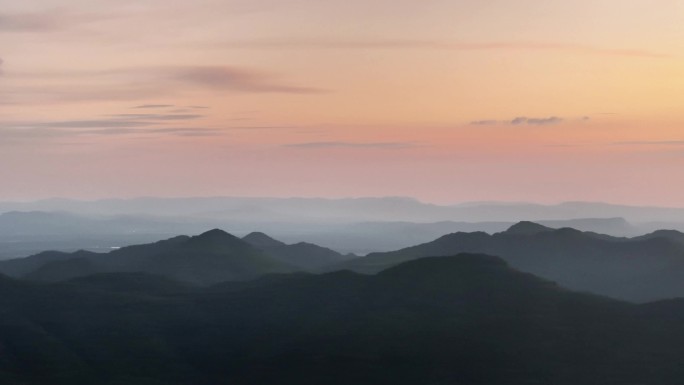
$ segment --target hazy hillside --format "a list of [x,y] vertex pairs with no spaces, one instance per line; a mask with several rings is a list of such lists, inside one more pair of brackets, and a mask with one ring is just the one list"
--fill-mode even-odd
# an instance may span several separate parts
[[684,243],[680,242],[683,234],[676,232],[660,232],[636,238],[617,238],[568,228],[553,229],[529,222],[522,222],[505,231],[491,235],[483,232],[449,234],[427,243],[391,252],[372,254],[334,267],[334,269],[347,269],[367,273],[374,273],[396,264],[421,257],[448,255],[463,252],[485,253],[500,256],[517,268],[558,282],[562,285],[577,290],[587,291],[630,300],[641,301],[684,296]]

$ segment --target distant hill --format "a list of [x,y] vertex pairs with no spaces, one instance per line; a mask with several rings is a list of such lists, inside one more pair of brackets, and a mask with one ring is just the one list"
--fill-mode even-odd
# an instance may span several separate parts
[[[266,280],[237,290],[230,285],[197,290],[171,284],[140,275],[98,275],[57,284],[33,284],[17,281],[8,289],[0,282],[0,379],[3,383],[28,385],[151,384],[324,384],[338,385],[357,384],[504,384],[607,385],[640,384],[676,385],[681,384],[684,328],[681,317],[684,305],[676,301],[641,306],[566,290],[553,283],[510,268],[502,259],[485,255],[465,254],[451,257],[426,258],[401,264],[373,276],[344,272]],[[140,277],[149,282],[140,287]]]
[[72,259],[94,257],[98,255],[98,254],[86,251],[80,250],[75,252],[70,253],[55,251],[46,251],[29,257],[23,258],[12,259],[4,261],[0,261],[0,272],[13,277],[22,277],[31,272],[49,263]]
[[422,257],[448,255],[462,252],[483,253],[500,256],[516,268],[553,280],[566,287],[634,301],[643,301],[684,296],[684,244],[680,242],[681,232],[662,232],[634,238],[619,238],[567,228],[553,229],[530,222],[520,222],[506,231],[490,235],[483,232],[449,234],[427,243],[391,252],[370,254],[364,257],[341,264],[329,269],[346,269],[366,273],[375,273],[397,264]]
[[[33,211],[11,211],[0,214],[0,260],[28,256],[44,250],[74,251],[80,249],[107,253],[112,247],[151,242],[178,234],[198,233],[209,228],[223,228],[240,237],[257,229],[287,243],[306,242],[324,246],[342,253],[366,254],[378,251],[390,251],[426,242],[448,233],[482,231],[490,233],[503,231],[520,219],[528,219],[552,228],[568,227],[616,236],[637,236],[653,230],[652,225],[633,224],[620,217],[581,217],[569,210],[554,206],[532,207],[528,213],[516,205],[472,205],[446,206],[428,205],[409,199],[389,198],[336,200],[296,199],[292,200],[244,199],[218,199],[160,200],[152,198],[141,200],[75,202],[59,200],[9,205],[4,206]],[[684,228],[675,223],[660,228]],[[582,209],[582,213],[589,214],[592,210]],[[620,212],[617,208],[610,213]]]
[[664,238],[676,243],[684,245],[684,233],[674,230],[657,230],[653,232],[642,236],[636,237],[633,239],[644,240],[659,238]]
[[274,248],[282,247],[287,245],[283,242],[277,240],[261,232],[252,232],[242,238],[242,240],[252,245],[261,249]]
[[252,232],[241,239],[253,246],[263,251],[274,258],[291,265],[296,266],[304,270],[313,271],[325,266],[350,260],[357,257],[353,255],[343,255],[330,249],[313,244],[304,242],[289,245],[276,240],[261,232]]
[[25,238],[37,234],[43,236],[63,236],[67,235],[76,236],[137,233],[178,233],[199,227],[191,221],[173,217],[158,217],[138,215],[87,216],[87,215],[62,211],[11,211],[0,214],[0,239]]
[[141,272],[159,275],[188,283],[205,285],[228,280],[242,280],[251,279],[264,274],[296,271],[295,267],[275,259],[238,238],[223,231],[216,229],[193,237],[181,236],[150,244],[125,247],[105,254],[78,252],[72,254],[49,252],[21,259],[0,262],[0,272],[19,277],[41,281],[59,281],[99,273],[124,272]]
[[377,197],[330,199],[320,198],[273,198],[227,197],[167,198],[146,197],[129,199],[108,199],[93,201],[84,201],[64,199],[53,199],[31,202],[0,202],[0,212],[17,211],[60,211],[83,215],[101,215],[108,216],[131,215],[215,219],[255,222],[273,221],[296,223],[312,223],[389,222],[397,221],[422,223],[445,221],[480,222],[509,222],[524,219],[540,221],[550,221],[587,218],[623,218],[631,223],[644,222],[681,222],[684,217],[684,208],[676,208],[620,205],[594,202],[566,202],[550,205],[520,202],[474,202],[455,205],[440,205],[424,203],[412,198],[402,197]]
[[583,218],[560,220],[541,220],[536,222],[542,225],[553,228],[564,228],[568,227],[583,231],[587,231],[616,236],[634,236],[643,234],[642,230],[638,227],[621,217],[613,218]]
[[216,227],[208,223],[198,223],[194,220],[171,217],[161,218],[137,215],[91,216],[60,211],[49,212],[43,211],[13,211],[0,214],[0,260],[29,256],[44,250],[55,250],[69,252],[82,249],[99,252],[108,252],[113,248],[138,243],[151,242],[178,234],[199,232],[205,229]]

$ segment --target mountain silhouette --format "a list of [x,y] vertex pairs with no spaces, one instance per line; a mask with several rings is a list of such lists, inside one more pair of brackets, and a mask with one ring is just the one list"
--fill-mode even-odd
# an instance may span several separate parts
[[649,236],[632,238],[619,238],[588,232],[583,232],[570,228],[552,229],[529,222],[521,222],[502,232],[491,235],[482,232],[449,234],[427,243],[392,252],[376,253],[328,268],[329,270],[346,269],[364,273],[375,273],[402,262],[424,257],[450,255],[463,252],[488,254],[500,256],[516,268],[557,282],[561,285],[576,290],[586,291],[633,301],[645,301],[684,296],[684,245],[672,237],[655,233]]
[[[17,276],[33,280],[53,282],[99,273],[124,272],[139,272],[160,275],[180,281],[195,284],[205,285],[223,281],[251,279],[264,274],[296,271],[296,268],[273,258],[240,239],[222,230],[215,229],[193,237],[181,236],[150,244],[138,245],[126,247],[104,254],[81,252],[73,253],[41,254],[15,261],[0,262],[0,272],[13,273]],[[35,269],[26,272],[29,266]]]
[[552,231],[553,229],[533,222],[527,221],[522,221],[513,225],[506,230],[507,234],[532,235],[538,233]]
[[80,250],[73,253],[54,251],[47,251],[28,257],[0,261],[0,272],[13,277],[21,277],[39,268],[48,263],[66,260],[76,258],[85,258],[96,255],[96,253]]
[[343,255],[333,250],[313,244],[305,242],[301,242],[289,245],[275,239],[261,232],[253,232],[242,238],[242,240],[263,251],[274,258],[291,265],[296,266],[303,270],[314,271],[325,266],[342,262],[355,258],[357,256],[351,255]]
[[242,238],[242,240],[254,246],[262,249],[267,248],[273,248],[277,247],[286,246],[286,244],[273,238],[262,232],[252,232]]
[[684,233],[676,230],[658,230],[651,233],[643,235],[644,236],[635,237],[635,239],[640,239],[647,240],[645,239],[664,238],[680,244],[684,245]]

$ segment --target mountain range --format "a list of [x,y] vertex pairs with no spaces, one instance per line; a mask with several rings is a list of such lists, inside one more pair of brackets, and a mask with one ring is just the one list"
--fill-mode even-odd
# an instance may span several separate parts
[[0,202],[0,259],[26,256],[45,250],[75,251],[79,248],[102,252],[110,248],[157,240],[179,234],[196,234],[209,228],[223,228],[240,237],[254,231],[264,232],[288,243],[306,242],[318,244],[343,253],[365,254],[377,251],[390,251],[426,242],[446,233],[484,231],[489,233],[500,232],[521,220],[529,220],[556,228],[567,227],[617,236],[637,236],[665,228],[684,231],[684,208],[645,207],[585,202],[568,202],[550,205],[509,202],[476,202],[451,205],[424,203],[411,198],[397,197],[324,199],[318,198],[250,198],[230,197],[164,198],[149,197],[129,199],[109,199],[92,201],[57,199],[28,202]]
[[292,272],[298,270],[294,266],[274,258],[236,237],[221,230],[213,230],[194,237],[180,236],[155,243],[124,247],[105,254],[82,251],[73,253],[51,252],[41,253],[30,257],[0,262],[0,271],[11,276],[40,281],[59,281],[98,273],[121,272],[141,272],[162,275],[178,281],[196,284],[208,284],[231,280],[242,280],[254,278],[267,273]]
[[298,271],[313,271],[323,266],[341,262],[357,257],[352,255],[342,255],[332,250],[308,243],[300,243],[289,245],[271,238],[262,233],[252,233],[241,239],[219,229],[215,229],[193,237],[179,236],[153,243],[124,247],[105,253],[97,253],[81,250],[71,253],[52,251],[43,252],[29,257],[0,261],[0,272],[12,277],[38,281],[53,282],[100,273],[124,272],[157,274],[179,281],[192,284],[207,285],[224,281],[247,280],[271,273],[284,273]]
[[642,236],[631,238],[614,237],[590,232],[583,232],[570,228],[554,229],[530,222],[521,222],[504,231],[492,235],[482,232],[465,233],[461,232],[445,235],[433,241],[391,252],[376,253],[328,268],[328,270],[346,269],[366,273],[375,273],[405,261],[431,256],[451,255],[463,252],[492,254],[499,256],[516,268],[554,281],[571,289],[590,292],[633,301],[645,301],[684,296],[684,234],[677,231],[659,231]]
[[12,277],[45,282],[55,282],[93,274],[121,272],[158,274],[177,281],[198,285],[209,285],[225,281],[242,281],[273,273],[310,272],[314,273],[347,270],[367,274],[374,274],[401,263],[419,258],[467,253],[478,253],[500,256],[515,268],[553,281],[570,289],[594,293],[628,301],[643,302],[684,296],[684,234],[673,230],[662,230],[633,238],[616,237],[568,228],[555,229],[531,222],[519,222],[506,230],[492,234],[481,232],[458,232],[445,235],[432,241],[390,252],[371,253],[361,258],[351,254],[344,255],[330,249],[306,242],[287,244],[260,232],[253,232],[240,239],[218,228],[193,237],[179,236],[155,243],[124,247],[103,254],[82,250],[70,253],[52,251],[0,262],[0,272]]
[[[298,219],[291,217],[286,221],[252,219],[248,220],[237,216],[211,218],[190,216],[164,216],[133,213],[110,215],[79,214],[65,211],[11,211],[0,214],[0,260],[29,256],[44,250],[54,250],[71,252],[80,249],[98,252],[107,252],[113,248],[127,245],[151,242],[179,234],[195,234],[210,228],[228,228],[232,234],[243,236],[258,229],[272,236],[290,243],[308,242],[320,245],[344,253],[365,254],[378,251],[390,251],[426,242],[446,233],[482,231],[490,233],[503,231],[515,223],[509,221],[481,222],[456,221],[452,220],[433,222],[390,221],[386,220],[346,222]],[[646,229],[628,222],[622,218],[581,218],[562,220],[540,220],[536,222],[555,228],[567,227],[619,236],[634,236],[646,233]]]

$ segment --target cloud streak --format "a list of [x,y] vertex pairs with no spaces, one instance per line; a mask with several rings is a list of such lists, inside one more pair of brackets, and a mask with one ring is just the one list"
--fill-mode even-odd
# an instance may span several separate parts
[[521,117],[517,117],[510,121],[509,124],[514,125],[526,124],[531,125],[550,125],[559,123],[563,121],[563,119],[555,116],[544,118],[535,118]]
[[171,108],[175,107],[175,105],[167,104],[143,104],[145,105],[140,105],[132,107],[132,109],[158,109]]
[[60,13],[53,11],[48,12],[22,13],[0,13],[0,31],[7,32],[43,32],[52,31],[60,27],[64,18]]
[[[46,81],[67,80],[74,82],[86,81],[90,84],[113,84],[119,86],[114,90],[125,88],[148,89],[164,90],[190,86],[207,90],[264,93],[287,93],[302,94],[327,92],[323,89],[289,84],[279,79],[273,74],[249,68],[237,67],[225,65],[213,65],[199,66],[175,66],[137,67],[102,70],[43,73],[12,73],[13,77],[20,80],[25,79],[32,80],[38,78]],[[144,104],[133,107],[139,109],[175,107],[169,104]],[[191,108],[202,109],[209,107],[203,106],[190,106]]]
[[72,128],[76,129],[81,128],[126,128],[143,127],[157,125],[167,122],[201,119],[204,115],[176,115],[170,114],[166,115],[148,114],[115,114],[103,119],[73,120],[45,122],[29,122],[10,124],[5,125],[17,128]]
[[630,141],[616,142],[612,143],[613,145],[638,146],[684,146],[684,140],[665,140],[661,141]]
[[296,143],[283,145],[283,147],[294,148],[312,149],[333,148],[356,148],[379,149],[396,149],[411,148],[419,146],[414,142],[356,142],[334,141],[329,141],[325,142],[314,142]]
[[[552,125],[560,123],[564,121],[564,119],[556,116],[554,116],[539,118],[520,116],[507,121],[491,120],[478,120],[469,122],[472,125],[477,125],[481,126],[502,124],[518,126],[516,125],[535,125],[539,126],[548,125]],[[583,117],[582,120],[586,120],[589,118]]]
[[495,125],[499,123],[499,121],[497,120],[476,120],[478,121],[473,121],[469,123],[472,125]]
[[150,121],[148,120],[159,121],[157,120],[166,121],[189,120],[199,119],[203,117],[203,115],[195,114],[114,114],[116,115],[111,115],[113,118],[122,119],[145,120]]
[[[3,102],[19,104],[54,103],[65,103],[91,101],[135,101],[178,96],[193,90],[201,90],[211,92],[258,93],[275,93],[299,95],[326,93],[323,89],[290,84],[280,80],[270,74],[256,70],[226,66],[166,66],[162,67],[139,67],[108,70],[33,73],[23,72],[7,74],[8,83],[3,90]],[[131,107],[135,109],[158,109],[175,107],[170,104],[141,104]],[[41,79],[42,86],[27,86],[23,83],[35,83],[35,79]],[[193,109],[206,109],[206,106],[192,106]]]
[[325,91],[320,89],[283,84],[275,80],[270,76],[254,71],[224,66],[194,66],[169,69],[169,74],[174,80],[208,89],[219,90],[228,90],[245,92],[266,93],[288,93],[301,94],[320,93]]
[[43,139],[73,137],[97,136],[136,135],[166,135],[189,136],[199,136],[218,135],[220,130],[204,127],[178,127],[169,125],[177,122],[194,120],[204,117],[203,115],[163,114],[113,114],[104,118],[94,119],[53,121],[43,122],[0,122],[0,139]]
[[229,48],[293,49],[338,50],[342,49],[381,50],[394,50],[403,49],[426,50],[477,51],[509,50],[514,51],[552,51],[567,52],[590,55],[599,55],[653,58],[667,58],[673,55],[637,48],[614,48],[580,44],[553,42],[509,42],[505,41],[485,42],[470,42],[454,41],[393,39],[357,40],[331,39],[327,40],[317,39],[294,39],[290,40],[261,40],[225,42],[220,45]]
[[121,127],[112,127],[101,129],[86,129],[82,130],[62,129],[54,128],[54,126],[46,125],[46,127],[37,126],[26,128],[5,128],[0,131],[0,139],[4,141],[15,140],[58,139],[84,137],[101,137],[141,135],[148,136],[163,136],[170,135],[186,137],[216,136],[221,134],[221,130],[211,128],[197,127],[165,127],[155,128],[145,127],[141,128]]
[[43,10],[45,11],[16,13],[0,12],[0,33],[51,33],[72,28],[79,25],[96,23],[103,20],[112,19],[114,16],[110,14],[103,14],[70,12],[60,9]]

